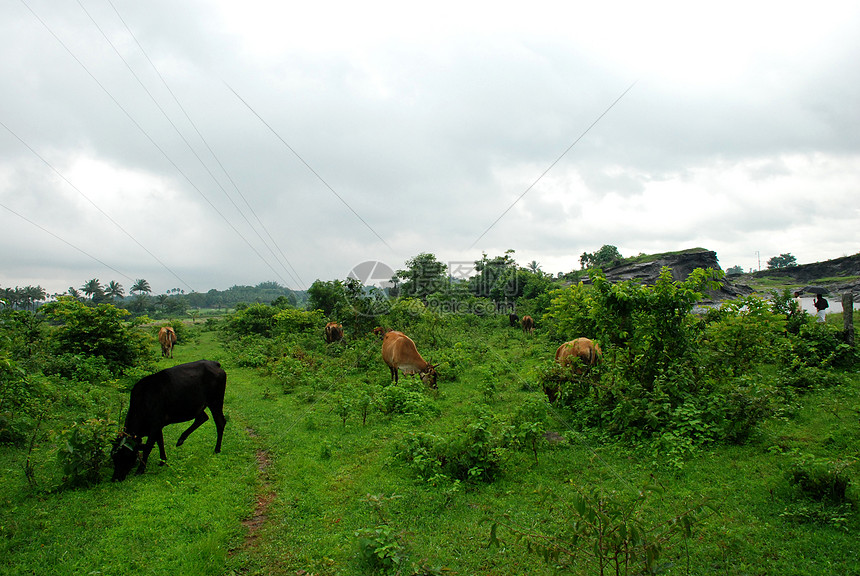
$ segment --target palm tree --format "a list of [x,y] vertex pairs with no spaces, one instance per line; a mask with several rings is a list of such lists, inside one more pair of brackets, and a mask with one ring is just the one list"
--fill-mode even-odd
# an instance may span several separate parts
[[82,292],[92,299],[94,301],[104,296],[104,290],[100,284],[98,279],[94,278],[84,284],[81,288]]
[[33,312],[35,310],[35,304],[45,300],[47,296],[46,291],[42,287],[37,285],[38,286],[27,286],[24,290],[25,297],[30,305],[32,305]]
[[537,273],[540,269],[540,264],[536,261],[534,260],[527,264],[527,269],[531,271],[533,273]]
[[69,295],[76,299],[80,299],[81,298],[81,294],[79,290],[75,288],[70,286],[68,289],[68,295]]
[[115,281],[110,281],[106,288],[105,293],[110,299],[120,298],[124,298],[124,290],[121,284],[120,284]]
[[148,282],[144,279],[137,279],[129,292],[133,293],[138,292],[150,293],[152,290]]

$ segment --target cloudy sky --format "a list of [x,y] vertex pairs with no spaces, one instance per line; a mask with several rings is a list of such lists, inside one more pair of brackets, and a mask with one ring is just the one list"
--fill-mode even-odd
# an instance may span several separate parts
[[858,253],[860,245],[860,4],[851,2],[716,2],[528,2],[348,2],[56,0],[3,0],[0,26],[0,287],[40,285],[53,294],[95,278],[130,286],[141,277],[159,294],[173,288],[202,291],[271,280],[301,290],[317,279],[343,279],[360,262],[380,261],[395,269],[423,251],[445,262],[471,261],[513,249],[520,265],[536,260],[547,273],[579,269],[579,254],[615,244],[624,256],[701,247],[716,251],[722,267],[753,268],[786,251],[803,264]]

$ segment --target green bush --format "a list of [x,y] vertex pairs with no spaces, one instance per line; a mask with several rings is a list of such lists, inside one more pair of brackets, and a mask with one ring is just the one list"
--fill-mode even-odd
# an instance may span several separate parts
[[42,370],[47,375],[56,375],[70,381],[84,383],[101,383],[111,379],[112,375],[107,361],[102,356],[88,356],[66,353],[48,358]]
[[458,432],[445,437],[427,433],[410,434],[396,450],[397,456],[406,462],[417,475],[424,480],[430,480],[440,475],[445,476],[453,480],[493,482],[502,471],[502,439],[493,430],[493,419],[486,415],[478,415],[473,421],[468,423]]
[[788,471],[788,478],[789,484],[797,489],[801,494],[814,500],[838,504],[847,502],[847,491],[851,481],[849,470],[857,462],[853,460],[834,460],[817,457],[813,455],[805,454],[796,458]]
[[74,422],[71,427],[60,432],[58,439],[59,446],[57,455],[64,474],[64,484],[68,486],[84,486],[98,483],[102,480],[103,472],[110,464],[110,454],[111,444],[116,434],[117,428],[116,423],[104,418],[92,418],[81,422]]
[[236,337],[255,335],[269,338],[273,336],[276,323],[276,316],[280,313],[278,309],[262,303],[258,303],[239,308],[237,305],[237,310],[228,317],[225,330]]
[[117,308],[110,304],[100,304],[94,307],[85,304],[71,297],[60,297],[57,301],[46,304],[40,309],[49,320],[56,325],[50,337],[55,353],[60,355],[67,354],[103,358],[112,374],[121,374],[127,369],[135,366],[151,354],[152,339],[140,329],[130,325],[126,321],[130,313],[126,310]]

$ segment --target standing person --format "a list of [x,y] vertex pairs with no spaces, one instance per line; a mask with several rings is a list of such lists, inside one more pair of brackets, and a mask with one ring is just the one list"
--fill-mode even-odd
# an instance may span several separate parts
[[825,298],[820,294],[816,294],[816,296],[813,303],[817,311],[817,322],[825,322],[825,311],[829,306],[829,304]]

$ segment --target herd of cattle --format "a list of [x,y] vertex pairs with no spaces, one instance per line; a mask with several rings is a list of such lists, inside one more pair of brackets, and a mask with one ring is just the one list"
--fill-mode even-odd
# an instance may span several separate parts
[[[204,411],[208,408],[216,425],[217,436],[215,453],[219,453],[226,421],[223,410],[226,387],[226,373],[216,361],[200,360],[165,369],[140,379],[132,388],[129,408],[122,430],[113,445],[112,454],[114,465],[113,481],[123,480],[137,463],[137,474],[144,472],[149,454],[157,442],[162,465],[166,460],[163,435],[164,425],[193,421],[177,440],[176,447],[181,446],[190,434],[210,418]],[[374,335],[382,336],[382,359],[389,368],[392,380],[397,384],[399,372],[409,375],[418,374],[423,383],[431,389],[437,389],[437,365],[424,360],[413,341],[404,332],[378,327],[373,330]],[[578,338],[558,346],[554,360],[562,366],[574,365],[577,372],[599,363],[601,353],[598,344],[587,338]],[[163,357],[173,358],[172,349],[177,340],[174,328],[162,327],[158,334]],[[326,343],[330,344],[344,339],[343,325],[330,321],[325,327],[324,336]],[[516,314],[510,314],[511,326],[520,325],[524,333],[532,334],[536,324],[531,316],[525,316],[520,320]],[[552,403],[555,395],[547,392]]]

